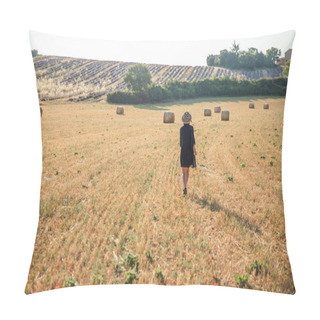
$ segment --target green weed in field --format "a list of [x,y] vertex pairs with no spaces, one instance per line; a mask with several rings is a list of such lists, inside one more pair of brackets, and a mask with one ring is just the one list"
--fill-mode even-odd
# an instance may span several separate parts
[[161,269],[162,268],[158,268],[156,271],[156,276],[158,280],[162,283],[164,283],[164,275]]
[[238,287],[243,288],[246,286],[247,286],[249,278],[249,274],[240,275],[236,274],[234,275],[235,279],[236,283],[237,283]]
[[227,182],[234,182],[233,176],[228,176],[227,178]]
[[138,277],[135,271],[129,270],[131,271],[129,271],[126,273],[125,284],[132,284],[134,280],[138,279]]
[[214,282],[220,286],[221,284],[221,277],[214,276]]
[[267,273],[267,267],[265,263],[263,262],[258,262],[256,259],[255,262],[252,264],[250,264],[250,273],[254,271],[255,271],[255,275],[257,276],[258,274],[262,274],[264,268],[265,274]]
[[63,287],[72,287],[77,285],[77,284],[76,280],[72,277],[69,277],[65,276],[65,280],[63,284]]
[[94,274],[93,281],[94,283],[99,284],[103,283],[104,280],[104,276],[100,274]]
[[117,275],[119,275],[125,270],[123,266],[123,263],[117,263],[115,266],[115,271]]
[[131,253],[129,253],[127,257],[127,263],[129,267],[134,267],[136,264],[138,260],[138,255],[135,255]]
[[154,258],[153,257],[151,250],[144,250],[144,253],[146,257],[147,257],[150,262],[152,262]]

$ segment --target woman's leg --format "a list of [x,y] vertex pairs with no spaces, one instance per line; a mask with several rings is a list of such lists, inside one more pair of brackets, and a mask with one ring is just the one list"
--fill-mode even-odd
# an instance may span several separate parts
[[188,168],[182,167],[182,177],[184,188],[186,188],[187,182],[186,169]]
[[189,177],[189,168],[186,168],[186,185],[187,185]]

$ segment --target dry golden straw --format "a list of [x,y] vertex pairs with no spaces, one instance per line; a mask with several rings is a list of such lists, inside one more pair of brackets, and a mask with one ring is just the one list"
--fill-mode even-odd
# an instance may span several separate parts
[[175,119],[175,114],[172,112],[167,111],[165,112],[164,113],[163,122],[166,123],[174,123]]
[[221,113],[221,120],[226,121],[230,120],[229,119],[229,111],[227,110],[223,110]]
[[221,107],[219,106],[215,106],[214,109],[215,114],[216,113],[220,113],[221,111]]
[[116,113],[122,115],[124,114],[124,108],[120,106],[118,106],[116,110]]
[[[200,284],[238,287],[235,275],[245,275],[251,271],[247,285],[254,289],[290,293],[294,292],[290,266],[287,254],[286,245],[281,176],[282,131],[284,99],[254,99],[257,105],[268,103],[273,107],[267,112],[252,112],[248,107],[248,99],[231,98],[227,101],[215,99],[195,100],[168,105],[164,104],[142,107],[126,106],[126,117],[118,117],[115,113],[115,106],[104,102],[89,102],[73,103],[52,101],[42,104],[44,115],[42,120],[43,164],[38,231],[26,291],[31,293],[63,287],[70,278],[80,285],[125,283],[133,272],[133,283],[163,284],[170,285]],[[190,170],[187,196],[183,198],[180,159],[179,132],[182,121],[164,126],[161,120],[164,111],[170,111],[181,116],[187,109],[192,115],[195,137],[197,145],[197,170]],[[213,108],[218,104],[232,114],[232,122],[221,121],[219,117],[203,117],[204,108]],[[266,266],[257,274],[249,268],[256,261]],[[130,263],[132,259],[138,261],[140,266]]]

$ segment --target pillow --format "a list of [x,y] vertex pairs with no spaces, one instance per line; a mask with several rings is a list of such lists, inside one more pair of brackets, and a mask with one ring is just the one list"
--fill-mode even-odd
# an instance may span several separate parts
[[295,294],[295,289],[286,244],[281,172],[282,140],[284,106],[294,35],[294,31],[259,38],[234,40],[162,42],[158,41],[107,41],[64,38],[30,31],[30,39],[40,105],[43,159],[38,229],[25,294],[65,287],[100,284],[139,284],[184,285],[198,284],[244,288],[290,294]]

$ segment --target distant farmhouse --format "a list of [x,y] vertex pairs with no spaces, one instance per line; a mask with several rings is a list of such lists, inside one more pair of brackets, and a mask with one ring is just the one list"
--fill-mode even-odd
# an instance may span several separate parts
[[280,66],[284,67],[285,63],[289,60],[291,60],[292,50],[293,49],[289,49],[285,52],[285,56],[279,59],[279,63],[278,61],[279,66]]

